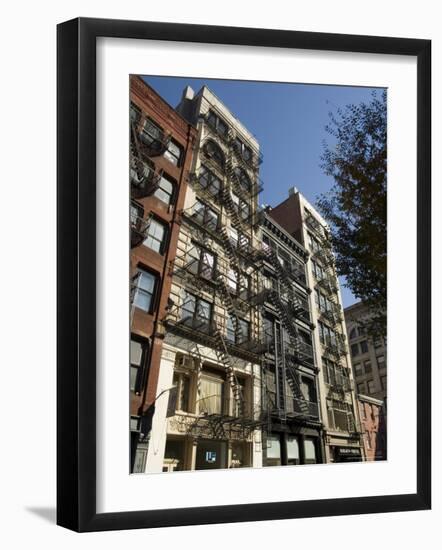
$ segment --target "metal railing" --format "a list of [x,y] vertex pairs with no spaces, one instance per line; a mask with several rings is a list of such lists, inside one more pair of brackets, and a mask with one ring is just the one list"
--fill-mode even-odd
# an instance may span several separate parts
[[135,198],[144,198],[150,196],[158,189],[161,178],[161,174],[156,173],[153,167],[148,164],[147,162],[142,160],[132,153],[131,152],[130,161],[130,179],[132,190],[132,196]]
[[150,215],[146,220],[139,214],[143,212],[143,210],[136,202],[132,201],[131,206],[130,216],[131,238],[131,248],[135,247],[141,244],[147,237],[148,230],[150,225]]
[[338,290],[338,286],[336,281],[334,277],[328,274],[324,274],[324,275],[316,280],[316,285],[326,291],[330,293],[336,293]]
[[305,222],[309,229],[310,229],[317,234],[321,236],[321,239],[324,235],[324,228],[322,225],[312,214],[308,213],[304,218]]
[[178,331],[182,336],[199,342],[215,349],[218,349],[218,335],[222,338],[231,355],[242,357],[248,357],[249,360],[265,352],[265,346],[259,339],[249,334],[243,334],[239,332],[233,336],[227,328],[229,316],[222,314],[213,312],[210,319],[205,318],[197,314],[190,314],[182,307],[176,306],[169,311],[164,320],[165,325],[171,330]]
[[319,404],[316,402],[312,402],[305,399],[299,398],[287,393],[284,396],[281,406],[278,406],[277,391],[263,389],[263,409],[268,411],[269,414],[273,416],[277,416],[286,418],[291,416],[294,417],[309,417],[313,419],[319,419]]
[[202,396],[196,402],[198,414],[205,417],[217,417],[232,421],[236,419],[255,420],[258,416],[260,411],[260,407],[251,401],[243,399],[236,399],[232,397],[224,397],[221,395]]
[[319,260],[326,268],[326,266],[330,266],[334,263],[334,258],[332,253],[331,248],[330,248],[326,246],[324,247],[319,248],[312,253],[312,258],[316,259],[314,260]]

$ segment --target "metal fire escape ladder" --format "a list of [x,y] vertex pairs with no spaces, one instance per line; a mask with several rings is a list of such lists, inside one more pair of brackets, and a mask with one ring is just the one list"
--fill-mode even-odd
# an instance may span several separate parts
[[148,158],[143,158],[136,130],[134,123],[131,126],[130,153],[130,164],[131,172],[133,171],[136,177],[131,176],[132,194],[135,198],[145,198],[152,195],[159,187],[161,175],[156,173]]
[[[276,290],[270,290],[269,297],[276,309],[279,317],[289,336],[290,345],[293,349],[295,357],[298,358],[301,350],[301,342],[298,329],[294,321],[292,312],[280,297]],[[279,360],[277,366],[279,380],[284,379],[284,370],[295,400],[300,409],[301,416],[306,417],[310,417],[310,411],[308,402],[304,398],[299,381],[299,374],[292,360],[285,360],[285,370],[282,358],[278,353]],[[275,269],[279,276],[280,283],[294,311],[302,311],[302,304],[300,300],[293,290],[291,279],[281,264],[275,252],[270,248],[265,251],[265,255]]]

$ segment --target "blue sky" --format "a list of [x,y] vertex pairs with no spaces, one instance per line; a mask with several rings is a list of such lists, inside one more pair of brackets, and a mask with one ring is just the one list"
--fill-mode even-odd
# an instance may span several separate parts
[[[145,80],[174,108],[179,102],[183,88],[189,84],[196,92],[206,84],[258,140],[263,154],[260,176],[264,183],[264,189],[259,198],[260,204],[276,205],[287,197],[289,187],[296,186],[305,197],[313,204],[321,193],[327,192],[333,184],[333,180],[325,175],[320,167],[320,158],[323,148],[323,141],[331,143],[331,137],[324,129],[329,120],[328,113],[348,104],[369,101],[373,88],[352,87],[305,84],[252,82],[244,81],[145,76]],[[357,300],[345,286],[345,280],[341,279],[341,288],[344,308]]]

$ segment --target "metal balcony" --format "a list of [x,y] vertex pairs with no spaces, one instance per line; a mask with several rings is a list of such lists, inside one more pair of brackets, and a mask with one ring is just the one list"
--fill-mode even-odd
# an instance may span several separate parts
[[209,183],[205,180],[203,175],[199,175],[195,173],[191,173],[189,179],[192,186],[196,193],[203,199],[219,203],[220,201],[222,190],[222,186],[217,186]]
[[335,278],[327,274],[321,278],[317,279],[316,284],[319,287],[325,291],[331,294],[335,294],[338,290],[338,286]]
[[139,150],[140,154],[146,157],[155,157],[162,156],[166,151],[169,145],[171,138],[171,136],[161,132],[157,136],[153,136],[141,130],[139,134]]
[[226,131],[225,133],[218,127],[214,123],[210,116],[212,109],[207,112],[203,117],[203,119],[207,126],[214,136],[220,138],[226,145],[230,145],[232,136],[232,132],[227,123],[224,122],[224,119],[222,119],[226,127]]
[[131,248],[133,248],[140,245],[147,237],[148,230],[150,225],[150,216],[146,219],[143,218],[143,208],[136,202],[132,201],[131,206],[130,216],[131,238]]
[[337,306],[335,306],[330,309],[324,310],[319,310],[319,314],[321,319],[327,322],[333,326],[335,326],[340,323],[341,323],[343,319],[340,310]]
[[234,138],[231,143],[231,146],[236,155],[237,160],[246,168],[254,171],[258,170],[263,161],[263,156],[261,152],[257,154],[254,150],[248,159],[245,155]]
[[296,347],[289,345],[285,346],[284,352],[287,360],[288,364],[301,364],[311,368],[315,367],[314,355],[312,346],[304,342],[298,337],[298,341],[295,343]]
[[285,399],[287,418],[294,417],[294,418],[301,417],[307,417],[315,420],[319,419],[319,407],[318,403],[309,401],[305,399],[299,398],[295,398],[290,395],[286,395]]
[[161,178],[161,175],[156,173],[153,167],[146,162],[137,157],[135,154],[131,153],[130,160],[130,172],[131,192],[132,198],[144,198],[152,195],[158,189]]
[[222,241],[222,237],[220,233],[220,226],[208,212],[202,209],[198,210],[193,206],[189,208],[181,211],[182,218],[187,222],[189,226],[195,228],[199,234],[207,232],[214,239],[221,242]]
[[327,267],[333,265],[334,261],[333,252],[332,254],[331,248],[330,248],[326,246],[320,248],[316,250],[312,253],[312,258],[316,259],[314,260],[319,260],[324,267]]
[[308,228],[318,235],[322,238],[324,237],[324,228],[320,222],[310,213],[308,213],[307,215],[306,213],[304,220]]
[[[229,354],[243,359],[247,361],[257,362],[264,351],[264,345],[253,337],[245,337],[241,340],[236,338],[229,339],[227,332],[227,316],[222,314],[212,314],[211,319],[206,319],[202,318],[197,315],[190,315],[180,307],[175,307],[165,316],[164,323],[168,330],[183,337],[214,349],[223,350],[224,347],[228,350]],[[224,343],[220,347],[220,338]]]
[[327,352],[337,358],[344,356],[347,352],[346,347],[344,342],[336,340],[337,341],[332,341],[328,337],[322,343],[323,348],[325,352]]

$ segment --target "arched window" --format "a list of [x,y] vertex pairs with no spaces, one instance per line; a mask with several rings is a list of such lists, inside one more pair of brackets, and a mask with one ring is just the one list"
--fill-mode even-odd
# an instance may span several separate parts
[[216,162],[220,168],[224,168],[225,158],[224,153],[220,147],[216,143],[212,141],[208,141],[204,148],[205,154]]
[[234,172],[235,175],[239,184],[242,189],[248,192],[250,192],[251,188],[251,181],[249,177],[245,171],[240,167],[235,167]]

